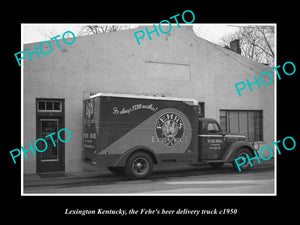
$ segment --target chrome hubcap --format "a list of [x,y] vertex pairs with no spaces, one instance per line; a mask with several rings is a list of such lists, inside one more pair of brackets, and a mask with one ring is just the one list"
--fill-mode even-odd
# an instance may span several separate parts
[[133,161],[132,166],[132,168],[135,173],[140,175],[144,175],[149,169],[149,162],[143,158],[137,158]]

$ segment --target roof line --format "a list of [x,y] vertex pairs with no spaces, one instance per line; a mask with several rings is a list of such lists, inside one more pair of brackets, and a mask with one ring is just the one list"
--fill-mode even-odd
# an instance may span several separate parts
[[[260,63],[254,60],[248,58],[236,53],[231,51],[231,50],[226,49],[220,46],[213,46],[217,49],[227,55],[244,66],[245,66],[251,70],[257,72],[257,73],[261,73],[261,71],[259,71],[255,70],[251,64],[252,63],[256,64],[263,67],[266,67],[267,70],[267,67]],[[235,57],[231,54],[236,54],[236,57]],[[246,61],[251,60],[251,63]]]
[[[230,57],[237,62],[251,70],[257,72],[257,73],[261,73],[261,71],[257,71],[256,68],[255,70],[251,64],[252,63],[256,64],[262,67],[265,67],[267,71],[268,67],[254,60],[248,58],[224,48],[223,47],[213,43],[200,37],[196,36],[196,38],[200,39],[206,42],[211,46],[215,48],[217,50]],[[233,54],[237,54],[235,56],[234,58]],[[244,62],[242,61],[246,61],[247,62]],[[239,60],[240,59],[242,60]]]
[[143,95],[131,94],[113,93],[105,93],[101,92],[103,93],[98,93],[91,96],[88,98],[93,98],[102,96],[111,97],[115,97],[132,98],[150,99],[159,100],[164,100],[177,101],[192,102],[194,106],[195,105],[198,105],[198,101],[194,99],[190,98],[185,98],[171,97],[155,96]]

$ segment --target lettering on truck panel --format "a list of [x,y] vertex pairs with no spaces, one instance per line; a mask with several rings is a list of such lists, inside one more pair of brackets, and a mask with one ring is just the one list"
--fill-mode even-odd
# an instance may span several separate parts
[[166,108],[156,112],[133,129],[108,146],[102,151],[98,154],[122,154],[128,150],[137,146],[143,146],[147,147],[152,150],[157,154],[164,153],[183,153],[187,151],[192,139],[192,128],[190,123],[187,117],[179,110],[172,108]]

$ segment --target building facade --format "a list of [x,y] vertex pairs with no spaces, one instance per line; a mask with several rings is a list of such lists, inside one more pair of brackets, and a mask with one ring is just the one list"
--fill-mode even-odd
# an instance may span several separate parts
[[[43,55],[31,54],[32,62],[26,56],[23,62],[23,144],[25,150],[29,148],[28,142],[34,144],[35,140],[55,132],[64,127],[71,132],[71,140],[65,143],[58,142],[55,147],[49,144],[47,151],[33,155],[29,151],[23,161],[24,173],[36,173],[58,171],[74,172],[87,170],[86,166],[82,159],[82,126],[83,100],[93,94],[99,92],[159,95],[196,99],[201,106],[202,116],[214,118],[218,120],[224,130],[245,133],[250,141],[254,141],[266,146],[274,141],[274,84],[263,86],[259,89],[253,85],[253,93],[248,89],[242,90],[242,97],[238,96],[234,84],[247,79],[253,82],[255,76],[271,68],[246,58],[234,52],[204,40],[195,35],[191,26],[182,26],[175,28],[168,34],[161,34],[159,38],[152,32],[152,41],[146,36],[139,40],[142,45],[138,45],[133,33],[145,27],[134,29],[88,36],[76,37],[76,41],[71,45],[64,44],[62,40],[57,40],[60,44],[60,50],[54,40],[50,41],[52,48],[51,54]],[[34,45],[38,47],[40,43],[24,44],[24,49],[34,52]],[[47,52],[46,43],[43,50]],[[149,30],[154,29],[149,26]]]

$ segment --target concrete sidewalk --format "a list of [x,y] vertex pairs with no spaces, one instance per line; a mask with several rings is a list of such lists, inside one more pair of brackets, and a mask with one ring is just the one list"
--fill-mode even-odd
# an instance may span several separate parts
[[[111,182],[123,180],[129,180],[125,177],[123,177],[112,174],[107,168],[102,167],[92,171],[76,172],[59,172],[36,174],[24,174],[24,187],[51,186],[56,186],[68,184],[72,184],[89,182],[97,180],[97,182],[103,182],[107,181]],[[156,173],[163,177],[167,177],[171,172],[174,177],[174,172],[186,172],[190,171],[194,174],[201,171],[207,174],[212,173],[216,173],[233,171],[231,164],[227,163],[220,169],[215,169],[211,168],[208,164],[202,163],[204,164],[192,165],[160,166],[154,166],[153,177]],[[253,162],[253,166],[249,171],[260,169],[272,169],[274,166],[274,158],[266,161],[262,160],[260,164],[255,161]]]

